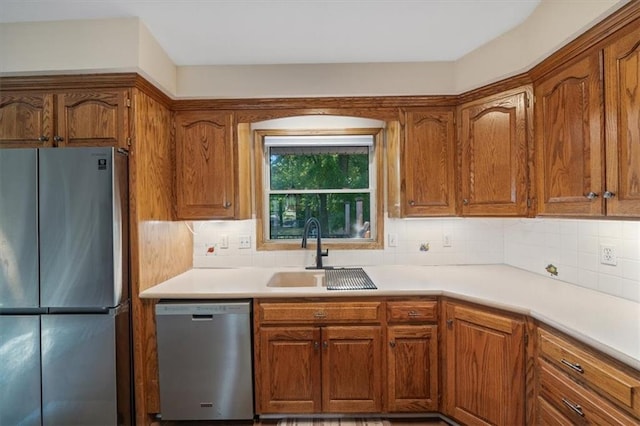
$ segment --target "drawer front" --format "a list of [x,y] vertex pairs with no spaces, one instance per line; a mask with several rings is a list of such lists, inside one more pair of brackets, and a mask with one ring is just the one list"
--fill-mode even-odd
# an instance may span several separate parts
[[629,408],[636,414],[640,416],[640,380],[598,359],[569,342],[544,330],[539,329],[540,354],[561,370],[580,381],[584,381],[592,387],[605,395]]
[[594,393],[574,382],[546,361],[539,359],[540,396],[551,403],[563,416],[569,419],[575,424],[610,425],[638,425],[636,421]]
[[437,321],[437,301],[391,301],[387,303],[387,317],[389,322],[412,322]]
[[545,399],[538,396],[537,403],[537,416],[538,414],[536,425],[545,426],[572,426],[576,423],[566,417]]
[[380,322],[380,318],[381,302],[310,302],[308,303],[264,303],[260,305],[260,319],[261,323],[338,323],[347,322],[352,323],[356,322],[376,323]]

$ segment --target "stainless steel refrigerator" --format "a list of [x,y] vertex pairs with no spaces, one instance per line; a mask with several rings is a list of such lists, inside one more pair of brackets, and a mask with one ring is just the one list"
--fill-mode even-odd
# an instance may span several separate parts
[[128,261],[128,182],[126,153],[110,148],[45,148],[41,149],[0,149],[0,425],[131,425],[133,412]]

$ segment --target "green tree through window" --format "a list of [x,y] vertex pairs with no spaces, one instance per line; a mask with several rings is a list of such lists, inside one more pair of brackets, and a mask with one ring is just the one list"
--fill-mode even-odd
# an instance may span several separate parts
[[266,153],[268,160],[268,183],[269,240],[297,239],[301,238],[305,221],[310,217],[316,217],[321,223],[323,238],[345,239],[346,238],[371,239],[372,184],[373,168],[372,161],[373,137],[369,135],[365,137],[342,136],[338,138],[318,137],[265,137]]

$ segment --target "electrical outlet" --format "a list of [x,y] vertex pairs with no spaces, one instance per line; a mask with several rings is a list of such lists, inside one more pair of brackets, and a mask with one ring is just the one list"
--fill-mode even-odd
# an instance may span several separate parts
[[616,250],[615,246],[611,245],[600,245],[600,263],[606,265],[617,266],[617,257]]
[[240,235],[239,238],[239,248],[242,249],[246,249],[251,248],[251,237],[248,235]]
[[388,243],[389,247],[397,247],[397,234],[393,233],[389,233],[388,236]]
[[443,247],[450,247],[452,246],[451,235],[447,233],[446,233],[444,234],[443,235]]

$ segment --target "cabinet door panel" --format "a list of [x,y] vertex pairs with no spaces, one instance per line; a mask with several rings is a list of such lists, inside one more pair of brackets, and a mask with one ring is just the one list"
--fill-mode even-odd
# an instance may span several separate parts
[[[602,196],[603,182],[603,157],[602,126],[603,118],[600,57],[597,53],[583,59],[539,83],[536,87],[536,138],[538,186],[538,206],[540,215],[602,215],[604,205]],[[589,199],[586,194],[595,193],[595,198]]]
[[382,411],[381,394],[382,390],[381,381],[382,364],[381,359],[381,328],[377,326],[341,326],[323,327],[322,334],[323,347],[322,364],[322,404],[324,412],[366,412],[373,413]]
[[606,189],[614,194],[613,198],[608,199],[606,207],[608,216],[640,216],[640,99],[637,94],[640,89],[640,36],[634,31],[613,43],[605,49],[605,83],[607,122],[606,130],[607,144],[607,182]]
[[232,114],[204,112],[185,112],[176,116],[176,162],[177,208],[178,217],[184,219],[197,219],[230,218],[234,217],[233,201],[234,197],[234,185],[232,121]]
[[52,127],[53,95],[10,93],[1,93],[0,98],[0,147],[41,147],[52,146],[53,140]]
[[504,316],[447,302],[445,310],[447,324],[446,349],[446,385],[445,412],[466,425],[512,425],[524,423],[524,403],[525,399],[524,376],[524,353],[523,322]]
[[425,325],[421,326],[388,326],[388,337],[389,343],[387,351],[388,367],[388,409],[392,412],[421,412],[438,410],[438,349],[437,326],[433,325]]
[[260,403],[262,413],[316,413],[321,411],[320,378],[320,329],[316,327],[279,327],[262,329],[260,333],[260,372],[261,376]]
[[527,141],[526,94],[523,92],[496,99],[490,99],[483,103],[461,108],[461,137],[462,159],[461,183],[462,191],[462,210],[464,215],[473,215],[522,216],[527,214]]
[[403,176],[401,186],[402,196],[402,215],[407,216],[438,216],[455,214],[454,184],[455,144],[455,137],[454,114],[452,110],[432,109],[408,111],[406,115],[406,130],[402,153],[402,164]]
[[128,122],[127,90],[109,92],[74,92],[57,95],[57,136],[62,139],[57,143],[58,146],[127,146]]

